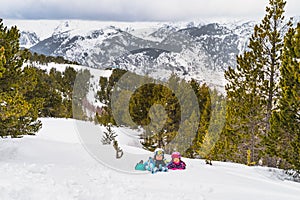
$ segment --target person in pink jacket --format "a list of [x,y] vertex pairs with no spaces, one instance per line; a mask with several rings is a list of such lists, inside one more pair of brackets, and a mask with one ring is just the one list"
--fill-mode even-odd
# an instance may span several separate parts
[[172,161],[167,165],[168,169],[175,170],[182,170],[186,169],[186,164],[181,160],[181,156],[179,152],[173,152],[171,156],[172,157]]

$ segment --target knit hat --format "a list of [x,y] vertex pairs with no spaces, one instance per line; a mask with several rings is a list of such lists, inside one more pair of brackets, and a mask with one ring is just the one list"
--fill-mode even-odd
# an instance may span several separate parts
[[175,158],[179,158],[180,159],[181,158],[181,154],[178,152],[173,152],[171,156],[173,160]]
[[164,158],[164,150],[160,148],[156,148],[158,149],[155,149],[154,154],[154,156],[158,155],[162,155]]

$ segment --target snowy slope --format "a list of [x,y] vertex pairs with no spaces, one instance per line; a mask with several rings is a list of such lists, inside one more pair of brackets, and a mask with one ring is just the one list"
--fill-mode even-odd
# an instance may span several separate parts
[[[80,200],[120,199],[129,200],[141,199],[203,200],[250,200],[254,199],[269,200],[294,200],[299,199],[300,191],[300,184],[279,179],[280,171],[261,167],[249,167],[237,164],[217,162],[213,162],[213,166],[205,165],[203,160],[193,160],[182,158],[187,164],[187,171],[172,171],[165,173],[158,173],[154,175],[147,173],[134,174],[133,172],[121,173],[96,161],[86,150],[80,142],[81,140],[78,133],[78,121],[63,119],[42,119],[43,127],[36,136],[29,136],[19,139],[0,139],[0,200],[7,200]],[[118,139],[126,155],[129,151],[143,158],[151,154],[139,148],[133,143],[136,139],[134,131],[123,128],[114,128],[118,135]],[[128,163],[132,167],[140,160],[122,159],[121,163]],[[89,123],[85,124],[94,128],[102,128]]]

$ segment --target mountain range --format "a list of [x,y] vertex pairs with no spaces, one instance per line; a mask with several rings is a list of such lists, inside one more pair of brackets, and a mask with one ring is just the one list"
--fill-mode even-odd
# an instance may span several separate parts
[[29,48],[33,52],[54,56],[62,56],[67,59],[89,67],[102,69],[109,68],[122,68],[143,75],[148,75],[157,79],[166,80],[173,72],[182,78],[189,79],[193,78],[201,82],[205,82],[209,85],[224,91],[225,80],[223,75],[225,70],[230,66],[235,67],[236,56],[246,50],[249,37],[252,33],[256,22],[244,20],[217,22],[109,22],[69,20],[64,21],[46,20],[21,21],[13,20],[8,20],[7,25],[17,25],[21,32],[21,36],[20,41],[21,47]]

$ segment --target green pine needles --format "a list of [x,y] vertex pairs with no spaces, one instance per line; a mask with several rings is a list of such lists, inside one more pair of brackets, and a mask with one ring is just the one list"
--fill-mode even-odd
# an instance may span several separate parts
[[26,59],[26,51],[20,51],[19,44],[19,39],[20,35],[16,26],[9,29],[3,25],[2,20],[0,20],[0,114],[0,136],[3,137],[7,136],[16,137],[23,135],[31,135],[38,131],[41,127],[41,122],[37,120],[40,109],[42,105],[42,99],[36,97],[28,98],[28,94],[33,91],[37,83],[37,75],[36,70],[30,67],[21,68]]
[[227,98],[227,103],[226,116],[227,122],[221,138],[226,145],[220,145],[218,152],[224,154],[226,159],[247,164],[258,163],[259,160],[263,160],[264,165],[289,169],[300,170],[299,157],[300,142],[299,138],[300,130],[300,121],[299,117],[300,111],[300,68],[299,64],[300,48],[300,29],[298,24],[297,28],[292,28],[291,21],[286,22],[284,19],[284,9],[286,2],[282,0],[270,0],[266,10],[266,14],[261,23],[255,27],[248,46],[249,50],[245,52],[241,55],[237,56],[237,65],[235,69],[230,67],[225,73],[225,77],[228,82],[226,86]]

